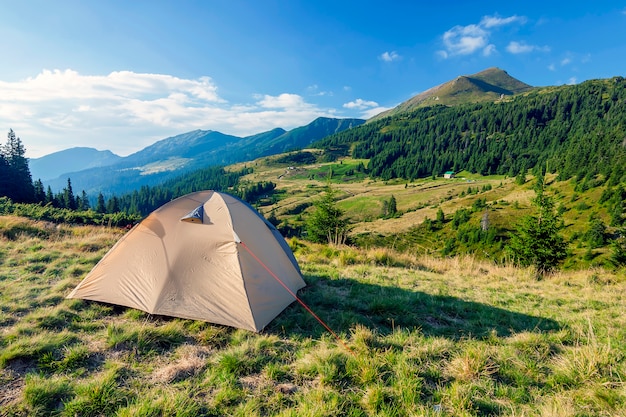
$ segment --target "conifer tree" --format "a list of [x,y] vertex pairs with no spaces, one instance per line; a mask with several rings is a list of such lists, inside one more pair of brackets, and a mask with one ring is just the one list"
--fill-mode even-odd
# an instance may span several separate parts
[[97,198],[96,208],[96,212],[101,213],[106,213],[107,211],[106,204],[105,206],[105,201],[104,197],[102,193],[99,193],[98,197]]
[[516,263],[522,266],[533,266],[540,276],[556,268],[567,255],[567,243],[559,233],[563,226],[560,217],[555,209],[553,200],[545,194],[543,188],[536,187],[536,196],[533,201],[537,214],[523,217],[511,235],[509,244],[507,248]]
[[64,207],[71,210],[76,210],[77,206],[76,198],[75,198],[72,187],[70,178],[68,178],[67,182],[67,186],[63,191],[63,197]]
[[85,211],[90,209],[90,205],[89,200],[85,191],[83,190],[81,195],[80,202],[78,209]]
[[34,201],[38,203],[45,203],[46,201],[46,195],[42,181],[39,179],[34,182]]
[[7,176],[3,186],[7,187],[3,194],[17,202],[34,202],[34,188],[27,158],[25,156],[25,149],[20,138],[15,135],[14,131],[10,129],[7,136],[7,142],[1,149],[1,153],[5,162],[8,166],[8,170],[5,169]]
[[323,194],[319,200],[314,204],[314,211],[307,220],[307,235],[310,240],[314,242],[322,243],[343,244],[347,238],[347,234],[349,230],[348,220],[344,218],[344,213],[341,209],[337,207],[335,199],[335,192],[328,184]]

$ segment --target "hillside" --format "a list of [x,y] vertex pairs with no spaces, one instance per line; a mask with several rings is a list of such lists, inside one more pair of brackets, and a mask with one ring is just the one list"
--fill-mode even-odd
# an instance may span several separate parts
[[429,89],[419,94],[391,109],[379,114],[367,121],[370,122],[403,113],[411,112],[419,108],[428,106],[441,105],[453,106],[457,105],[484,102],[494,102],[505,99],[511,96],[531,90],[533,87],[510,76],[507,72],[497,68],[490,68],[475,74],[467,76],[460,76],[455,79]]
[[604,80],[594,80],[571,86],[553,87],[532,90],[502,102],[469,104],[451,107],[445,106],[426,107],[378,120],[352,130],[329,137],[313,145],[321,149],[339,148],[359,159],[368,159],[371,174],[382,179],[402,178],[413,179],[439,175],[446,171],[466,170],[474,173],[516,176],[519,172],[539,167],[566,179],[574,176],[590,178],[600,173],[606,178],[616,174],[618,183],[623,175],[622,167],[626,165],[626,148],[623,142],[626,117],[626,82],[622,76]]
[[64,299],[71,290],[124,232],[106,227],[58,226],[0,215],[0,414],[8,416],[176,415],[180,416],[259,415],[444,415],[448,416],[593,415],[625,415],[626,409],[623,381],[626,370],[625,276],[594,270],[558,274],[537,282],[531,271],[497,266],[467,258],[439,259],[398,254],[390,250],[357,250],[346,247],[329,248],[291,240],[308,286],[299,295],[339,336],[347,348],[331,337],[300,305],[292,304],[260,334],[196,321],[149,315],[136,310],[93,302]]
[[[318,162],[297,164],[296,152],[286,161],[285,157],[265,158],[254,162],[254,171],[241,179],[239,183],[274,182],[276,187],[263,198],[252,201],[268,218],[274,217],[280,231],[287,236],[305,236],[306,220],[330,179],[332,187],[337,191],[337,205],[351,222],[350,244],[362,248],[393,248],[402,252],[444,256],[468,254],[495,262],[510,262],[504,249],[519,220],[533,212],[531,200],[535,196],[534,187],[537,178],[528,174],[520,185],[520,178],[499,175],[483,176],[460,171],[455,178],[431,177],[411,181],[399,180],[384,181],[369,177],[359,168],[367,164],[367,160],[343,159],[329,163]],[[563,220],[562,234],[568,243],[569,255],[562,266],[569,269],[596,267],[612,267],[617,243],[626,252],[623,228],[626,223],[626,213],[621,201],[626,198],[625,183],[607,182],[603,179],[578,181],[573,180],[561,181],[552,173],[546,176],[546,192],[551,196]],[[392,216],[385,215],[384,205],[393,195],[398,211]],[[444,220],[440,222],[436,221],[440,210]],[[317,151],[320,159],[324,158],[323,152]]]

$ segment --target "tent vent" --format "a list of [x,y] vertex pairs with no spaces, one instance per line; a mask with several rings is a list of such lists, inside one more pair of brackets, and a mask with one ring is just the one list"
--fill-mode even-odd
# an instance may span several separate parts
[[181,221],[195,223],[203,223],[204,214],[204,210],[203,205],[200,205],[191,212],[183,217],[182,216]]

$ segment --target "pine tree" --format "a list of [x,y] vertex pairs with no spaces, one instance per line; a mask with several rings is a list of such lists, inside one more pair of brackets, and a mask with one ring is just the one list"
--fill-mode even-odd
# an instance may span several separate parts
[[109,213],[116,213],[120,211],[119,200],[115,195],[108,200],[106,207],[106,212]]
[[15,135],[14,131],[10,129],[8,135],[7,143],[2,147],[1,152],[9,168],[6,185],[9,189],[5,191],[5,195],[17,202],[34,202],[34,188],[28,164],[28,160],[25,156],[25,149],[20,138]]
[[55,206],[58,204],[56,204],[54,195],[50,186],[48,186],[46,192],[45,203],[48,204],[52,204],[50,205]]
[[507,248],[516,263],[522,266],[534,266],[538,274],[542,275],[556,268],[567,255],[567,243],[559,233],[563,226],[560,217],[554,207],[554,203],[550,197],[545,194],[543,189],[536,188],[536,197],[532,200],[538,214],[525,216],[516,227],[515,232],[510,235],[510,241]]
[[343,244],[347,238],[347,234],[349,230],[349,226],[348,222],[344,217],[343,211],[337,207],[335,199],[335,192],[328,184],[324,193],[318,201],[314,205],[315,211],[307,218],[307,235],[310,240],[314,242],[322,243]]
[[393,217],[397,215],[397,203],[395,197],[392,195],[389,200],[388,205],[388,212],[390,217]]
[[78,209],[85,211],[90,209],[90,205],[89,200],[85,191],[83,190],[81,195],[80,202]]
[[34,200],[35,202],[45,204],[46,200],[46,194],[42,181],[39,179],[34,182]]
[[67,182],[67,186],[63,191],[63,197],[64,207],[69,209],[72,210],[76,210],[77,206],[76,198],[75,198],[72,187],[70,178],[68,178]]
[[96,212],[101,213],[106,213],[107,209],[105,204],[105,200],[103,194],[101,193],[100,192],[97,198],[96,208]]

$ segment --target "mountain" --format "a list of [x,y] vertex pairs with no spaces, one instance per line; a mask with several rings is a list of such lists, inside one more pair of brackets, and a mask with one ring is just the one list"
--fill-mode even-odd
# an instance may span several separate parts
[[455,79],[429,89],[415,96],[392,109],[379,114],[368,120],[369,122],[401,113],[409,112],[421,107],[439,105],[446,105],[450,106],[462,104],[484,102],[494,102],[503,98],[531,90],[533,87],[510,76],[506,71],[493,67],[469,76],[460,76]]
[[447,171],[467,171],[484,175],[494,174],[514,176],[532,169],[557,173],[560,180],[575,177],[581,181],[591,181],[598,176],[619,183],[626,172],[626,140],[624,134],[626,115],[626,80],[623,76],[609,79],[591,80],[575,85],[536,88],[503,101],[475,103],[455,106],[428,106],[369,122],[351,131],[330,136],[312,146],[324,149],[339,149],[357,159],[367,159],[370,175],[384,179],[401,178],[408,180],[439,175]]
[[337,119],[320,117],[316,119],[308,125],[291,130],[272,140],[267,141],[262,152],[264,156],[281,153],[295,149],[304,148],[312,144],[311,138],[316,137],[320,139],[333,134],[362,125],[366,121],[361,119]]
[[100,151],[93,148],[83,147],[75,147],[47,155],[39,158],[33,158],[29,160],[29,167],[31,175],[34,180],[40,179],[45,181],[59,177],[66,173],[78,171],[98,167],[102,167],[114,164],[124,159],[108,150]]
[[210,166],[224,165],[251,160],[264,156],[304,147],[327,136],[366,123],[361,119],[346,119],[318,118],[309,124],[289,131],[279,128],[246,137],[228,135],[215,131],[196,130],[163,139],[137,152],[110,164],[77,169],[72,172],[64,170],[63,174],[45,182],[44,186],[49,186],[57,192],[67,185],[68,176],[75,190],[84,190],[91,195],[101,192],[108,194],[117,194],[134,190],[144,185],[155,185],[184,173]]

